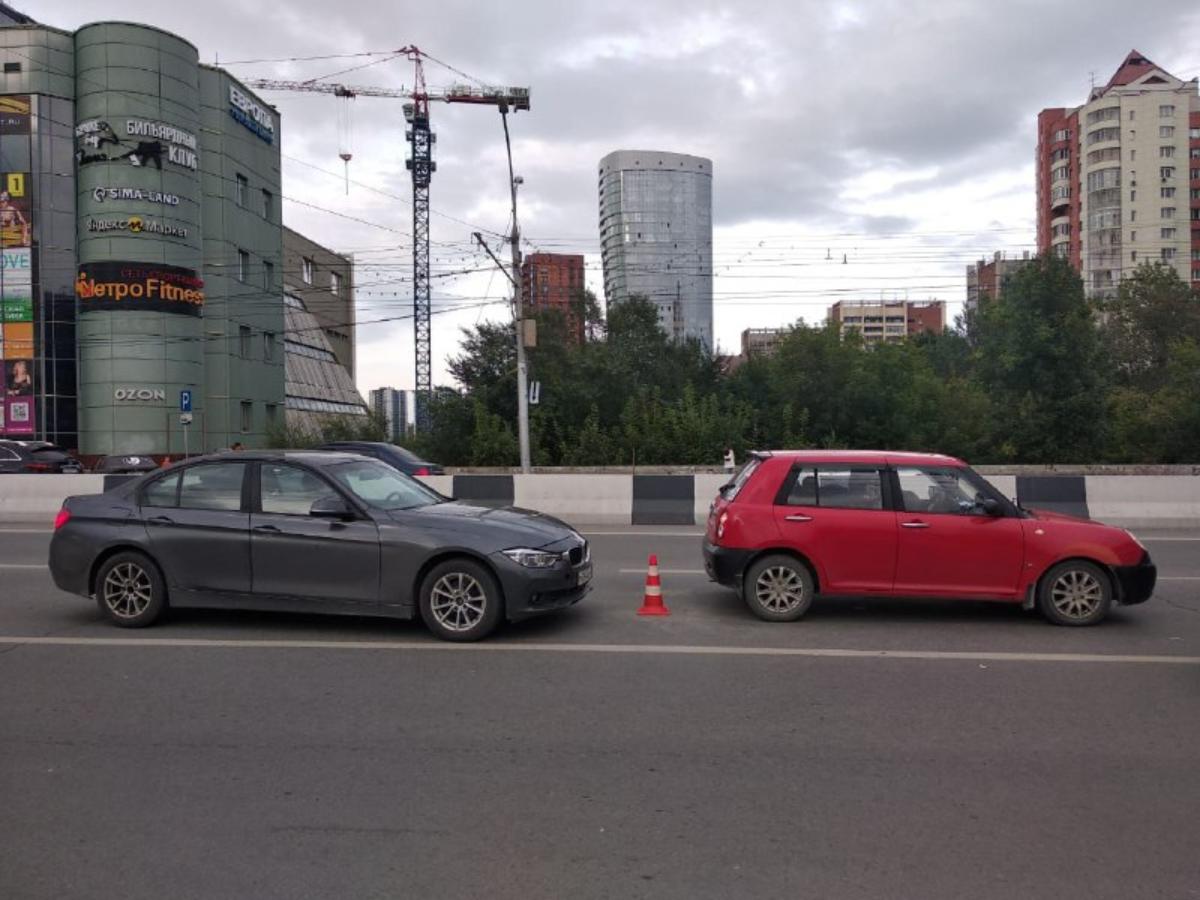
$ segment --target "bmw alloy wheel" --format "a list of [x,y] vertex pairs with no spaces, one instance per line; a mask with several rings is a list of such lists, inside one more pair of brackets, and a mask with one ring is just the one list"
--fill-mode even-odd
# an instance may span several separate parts
[[449,631],[456,632],[468,631],[477,625],[484,616],[487,603],[487,595],[482,585],[471,575],[464,572],[450,572],[438,579],[433,586],[430,601],[430,608],[437,622]]
[[105,578],[102,588],[104,602],[113,615],[122,619],[134,619],[145,612],[153,599],[153,583],[149,573],[141,566],[132,562],[124,562],[112,568]]

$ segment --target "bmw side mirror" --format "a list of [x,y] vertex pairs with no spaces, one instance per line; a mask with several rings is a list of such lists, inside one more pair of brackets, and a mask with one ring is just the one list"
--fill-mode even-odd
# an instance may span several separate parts
[[309,513],[310,517],[344,520],[354,518],[354,513],[344,499],[337,495],[331,494],[319,498],[312,503]]

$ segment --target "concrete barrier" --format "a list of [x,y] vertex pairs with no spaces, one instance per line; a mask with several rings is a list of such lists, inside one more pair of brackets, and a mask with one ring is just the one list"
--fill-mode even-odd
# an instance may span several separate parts
[[[668,471],[631,473],[543,472],[527,475],[494,471],[425,477],[420,479],[441,493],[468,502],[491,506],[513,505],[542,511],[578,525],[675,525],[695,527],[705,524],[710,504],[728,477],[725,473]],[[1132,528],[1200,528],[1200,471],[1186,466],[1167,474],[1122,473],[1111,465],[1096,473],[1085,470],[1067,471],[1021,467],[1007,472],[992,468],[985,475],[996,488],[1024,506],[1068,513]],[[0,521],[49,522],[68,495],[100,493],[126,481],[130,477],[95,475],[0,475]]]
[[74,495],[103,493],[106,475],[64,475],[14,474],[0,476],[0,518],[8,520],[46,520],[48,525],[67,497]]
[[[632,523],[633,497],[633,480],[627,475],[539,474],[511,476],[514,483],[514,506],[538,510],[574,523],[578,522],[607,525],[628,525]],[[455,495],[465,500],[474,499],[459,493]]]
[[1087,506],[1091,517],[1101,521],[1133,528],[1160,527],[1165,528],[1200,527],[1200,477],[1185,478],[1168,476],[1138,475],[1086,477]]

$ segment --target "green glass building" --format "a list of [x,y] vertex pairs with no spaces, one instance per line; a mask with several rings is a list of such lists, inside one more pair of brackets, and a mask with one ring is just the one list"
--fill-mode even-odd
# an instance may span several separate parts
[[0,236],[5,415],[0,435],[43,438],[88,455],[119,453],[159,454],[184,452],[180,393],[191,393],[190,451],[262,443],[271,424],[284,416],[284,317],[280,207],[280,120],[272,108],[224,70],[200,64],[196,48],[182,38],[142,24],[97,22],[72,33],[40,25],[0,4],[0,189]]

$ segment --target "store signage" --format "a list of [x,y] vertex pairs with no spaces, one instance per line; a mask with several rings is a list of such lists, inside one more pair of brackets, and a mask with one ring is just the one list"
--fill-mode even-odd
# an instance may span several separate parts
[[144,402],[161,401],[165,400],[165,389],[159,388],[152,389],[142,388],[138,389],[132,388],[119,388],[114,391],[114,399],[117,401],[135,401]]
[[153,234],[171,237],[186,238],[189,231],[185,228],[166,224],[156,219],[144,219],[138,215],[121,219],[99,219],[93,218],[88,220],[88,232],[126,231],[133,234]]
[[164,159],[168,162],[194,171],[198,169],[197,143],[194,135],[172,125],[146,119],[130,119],[125,122],[125,137],[120,136],[106,120],[93,119],[80,122],[76,127],[76,160],[81,166],[97,162],[127,161],[136,168],[152,165],[161,171]]
[[[0,399],[0,435],[27,437],[35,434],[35,405],[39,360],[35,350],[42,349],[35,344],[33,322],[33,271],[35,260],[32,240],[34,223],[28,192],[28,172],[5,172],[0,175],[0,321],[2,328],[0,343],[0,383],[3,395]],[[0,96],[0,129],[7,155],[29,158],[31,98],[22,96]]]
[[230,103],[230,113],[233,118],[268,143],[273,142],[275,132],[273,115],[266,109],[243,92],[237,86],[231,84],[229,93]]
[[120,201],[127,200],[154,203],[175,207],[179,205],[180,199],[178,195],[155,190],[148,190],[139,188],[95,187],[92,192],[92,197],[96,202],[101,203],[108,201]]
[[80,301],[82,312],[97,310],[121,310],[150,311],[200,316],[205,299],[204,284],[193,270],[174,266],[126,262],[109,261],[81,264],[75,285],[76,294]]
[[9,95],[0,97],[0,134],[30,134],[30,122],[31,104],[29,95]]

